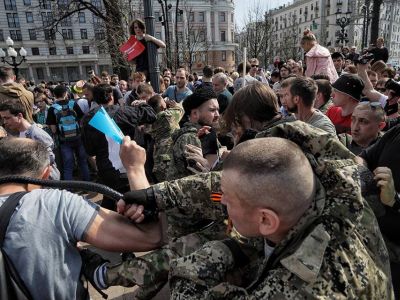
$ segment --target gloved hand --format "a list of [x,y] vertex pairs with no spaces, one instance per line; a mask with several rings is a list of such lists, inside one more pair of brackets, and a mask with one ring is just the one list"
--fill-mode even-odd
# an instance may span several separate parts
[[99,276],[101,271],[100,267],[111,261],[103,259],[99,254],[98,254],[88,249],[82,249],[80,253],[82,260],[82,272],[85,277],[100,294],[107,300],[108,296],[100,290],[107,288],[107,286],[99,286]]
[[134,204],[143,205],[144,209],[143,213],[145,216],[145,220],[156,219],[158,218],[158,212],[159,212],[154,193],[154,191],[150,186],[150,188],[126,192],[123,197],[123,202],[124,200],[126,204]]

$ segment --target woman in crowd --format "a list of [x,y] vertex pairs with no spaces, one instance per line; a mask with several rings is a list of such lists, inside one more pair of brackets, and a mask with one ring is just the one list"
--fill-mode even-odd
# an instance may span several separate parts
[[338,75],[334,66],[331,54],[328,49],[318,44],[317,40],[314,34],[308,29],[306,29],[303,34],[301,41],[301,46],[306,53],[306,69],[305,74],[308,78],[315,74],[325,74],[329,76],[331,84],[338,79]]

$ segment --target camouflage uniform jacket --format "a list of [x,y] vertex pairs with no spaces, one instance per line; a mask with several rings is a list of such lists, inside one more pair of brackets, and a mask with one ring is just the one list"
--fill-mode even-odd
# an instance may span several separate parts
[[[353,140],[351,135],[344,133],[340,134],[338,136],[339,141],[350,150],[353,154],[358,155],[361,153],[364,148],[360,146]],[[383,133],[381,132],[377,135],[379,136],[368,145],[370,146],[378,141],[383,135]]]
[[157,114],[156,121],[152,124],[152,128],[150,133],[155,143],[153,158],[154,156],[154,166],[153,171],[156,176],[158,181],[164,181],[166,177],[166,173],[170,167],[172,147],[173,143],[172,139],[172,135],[175,131],[179,129],[179,122],[182,117],[183,113],[183,109],[180,104],[176,106],[168,109]]
[[[293,122],[276,126],[258,135],[258,137],[273,136],[290,139],[301,147],[308,158],[319,180],[315,201],[298,223],[276,247],[268,257],[260,256],[247,265],[251,280],[242,285],[236,285],[229,282],[226,277],[233,273],[234,261],[230,250],[220,242],[212,242],[189,256],[178,259],[171,264],[170,284],[173,299],[319,299],[323,298],[334,299],[393,299],[387,251],[374,215],[367,203],[361,197],[357,167],[354,163],[352,154],[341,144],[323,131],[313,128],[302,122]],[[211,215],[220,211],[211,204],[203,208],[203,214]],[[196,210],[200,207],[199,203],[180,203],[175,199],[175,205],[189,205]],[[161,193],[156,188],[157,201],[161,205],[159,197]],[[208,181],[208,189],[213,188],[212,181]],[[172,203],[165,202],[164,208],[168,208]],[[175,196],[180,197],[177,192],[175,188]],[[183,187],[179,193],[185,193]]]
[[173,143],[171,164],[167,174],[167,180],[172,180],[188,176],[194,174],[188,168],[188,162],[186,158],[185,151],[185,146],[189,144],[196,146],[201,147],[201,143],[199,138],[197,136],[198,129],[202,127],[198,124],[188,122],[183,125],[182,128],[174,132],[172,136]]

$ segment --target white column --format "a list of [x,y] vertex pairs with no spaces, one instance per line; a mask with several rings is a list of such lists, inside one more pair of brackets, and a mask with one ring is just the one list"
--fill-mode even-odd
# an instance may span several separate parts
[[53,80],[51,76],[49,65],[46,63],[45,64],[46,73],[47,77],[47,80]]
[[83,78],[84,77],[83,72],[82,66],[81,62],[78,62],[79,76],[79,78]]
[[34,82],[35,79],[32,66],[30,65],[28,66],[29,72],[30,80],[33,80]]
[[208,42],[212,42],[211,25],[211,13],[209,10],[205,12],[205,22],[206,26],[207,40]]
[[229,11],[230,12],[225,12],[225,16],[227,24],[226,37],[227,42],[232,42],[231,34],[232,30],[233,26],[232,28],[231,19],[231,12]]
[[218,11],[214,11],[214,28],[215,38],[215,42],[219,42],[220,40],[219,23],[219,13]]

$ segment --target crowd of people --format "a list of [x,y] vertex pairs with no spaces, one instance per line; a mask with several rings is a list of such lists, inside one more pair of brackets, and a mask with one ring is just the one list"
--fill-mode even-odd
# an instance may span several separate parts
[[[160,91],[156,94],[147,77],[148,71],[142,57],[137,58],[141,67],[126,80],[120,80],[118,74],[93,74],[72,84],[45,82],[36,85],[15,77],[11,68],[0,67],[0,178],[19,175],[40,179],[97,181],[125,195],[118,203],[104,195],[100,206],[73,192],[10,182],[0,185],[0,217],[4,204],[18,193],[19,204],[9,224],[2,247],[33,299],[89,299],[81,279],[82,273],[100,293],[111,286],[139,286],[135,299],[152,299],[167,283],[172,299],[400,299],[400,241],[396,228],[400,227],[400,92],[399,73],[387,63],[389,57],[382,38],[363,53],[357,53],[357,47],[329,49],[319,44],[311,30],[306,30],[300,42],[305,54],[304,61],[276,61],[272,69],[261,68],[258,58],[249,58],[246,64],[240,63],[235,72],[227,72],[223,66],[205,66],[201,74],[191,73],[184,65],[174,71],[165,68],[159,78]],[[127,255],[118,265],[113,265],[96,253],[77,247],[79,240],[109,251],[130,252],[151,251],[142,256]],[[97,113],[104,110],[125,136],[121,143],[93,126],[91,121]],[[142,43],[165,47],[162,42],[146,34],[144,23],[136,20],[132,24],[132,31]]]

